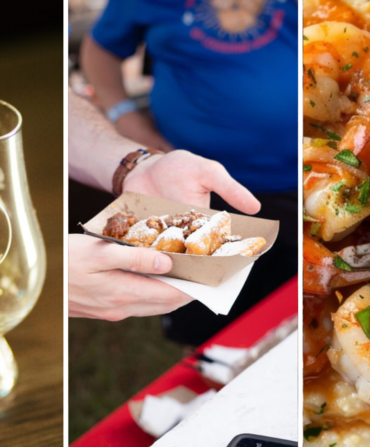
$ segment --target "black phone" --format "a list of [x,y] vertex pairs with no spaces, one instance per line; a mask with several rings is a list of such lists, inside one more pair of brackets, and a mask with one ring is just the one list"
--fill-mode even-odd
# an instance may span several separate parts
[[227,447],[294,447],[299,447],[297,442],[285,440],[263,436],[246,434],[242,434],[237,436],[231,441]]

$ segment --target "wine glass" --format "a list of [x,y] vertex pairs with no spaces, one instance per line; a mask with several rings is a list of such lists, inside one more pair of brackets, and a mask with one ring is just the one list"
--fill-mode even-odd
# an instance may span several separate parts
[[9,331],[17,325],[30,313],[40,294],[44,283],[46,271],[46,256],[44,243],[34,208],[32,204],[27,180],[23,153],[22,138],[22,116],[12,105],[0,100],[0,398],[5,397],[12,389],[16,381],[18,372],[17,365],[12,352],[3,335]]

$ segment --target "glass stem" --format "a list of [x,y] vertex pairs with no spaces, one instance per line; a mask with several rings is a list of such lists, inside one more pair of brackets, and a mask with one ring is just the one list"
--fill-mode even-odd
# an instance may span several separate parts
[[5,397],[12,389],[17,379],[18,374],[18,370],[16,362],[14,358],[13,353],[7,342],[3,336],[0,336],[0,398]]

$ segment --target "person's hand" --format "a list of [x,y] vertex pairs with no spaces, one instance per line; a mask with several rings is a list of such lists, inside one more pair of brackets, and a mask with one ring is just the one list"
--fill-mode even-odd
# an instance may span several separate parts
[[168,272],[172,267],[172,261],[167,255],[143,248],[134,248],[108,243],[89,236],[76,234],[69,236],[69,316],[109,320],[116,321],[132,316],[147,316],[168,313],[192,301],[191,297],[176,289],[158,280],[137,274],[137,273],[160,274]]
[[164,155],[154,155],[140,163],[129,173],[124,182],[123,187],[124,191],[131,191],[176,201],[202,207],[210,207],[210,192],[215,192],[233,207],[246,214],[255,214],[259,211],[261,206],[259,201],[244,187],[230,176],[224,167],[219,163],[193,154],[183,150],[177,150]]

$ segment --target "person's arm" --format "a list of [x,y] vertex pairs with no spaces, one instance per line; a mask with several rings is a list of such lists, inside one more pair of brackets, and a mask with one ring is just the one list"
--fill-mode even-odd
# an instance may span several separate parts
[[[128,98],[124,88],[121,66],[122,60],[99,45],[88,35],[84,40],[81,52],[81,64],[84,72],[89,82],[93,85],[100,104],[105,111],[120,101]],[[153,121],[139,112],[134,111],[126,114],[120,117],[115,124],[118,131],[124,136],[147,146],[167,152],[173,149],[172,145],[162,136],[156,128]]]
[[[192,298],[176,289],[157,280],[133,273],[162,274],[171,271],[172,261],[167,255],[143,248],[130,248],[107,243],[85,235],[69,235],[69,315],[73,317],[97,318],[115,321],[132,316],[154,315],[169,312],[188,303]],[[187,151],[177,150],[165,155],[155,155],[139,164],[129,173],[124,182],[124,189],[201,206],[209,206],[210,191],[215,191],[233,206],[241,211],[253,214],[260,210],[260,204],[249,191],[233,179],[219,163],[196,156]],[[92,104],[70,92],[69,100],[69,173],[72,178],[85,184],[110,191],[113,174],[121,159],[130,152],[137,150],[140,146],[120,136],[109,122],[96,109]]]
[[[214,190],[218,194],[233,207],[245,213],[254,214],[260,210],[260,203],[248,190],[231,177],[223,166],[218,162],[204,158],[183,150],[176,150],[164,155],[154,155],[140,163],[129,173],[124,182],[123,189],[182,202],[197,206],[208,207],[210,203],[210,192]],[[122,158],[129,153],[138,149],[140,145],[124,138],[117,133],[114,128],[99,112],[92,104],[70,92],[69,99],[69,170],[71,178],[94,187],[111,191],[113,175]]]

